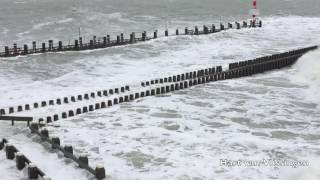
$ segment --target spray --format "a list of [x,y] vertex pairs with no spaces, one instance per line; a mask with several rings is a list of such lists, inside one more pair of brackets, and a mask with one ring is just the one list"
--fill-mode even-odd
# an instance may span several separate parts
[[296,70],[295,74],[292,78],[292,82],[299,84],[304,86],[305,88],[303,92],[306,99],[312,102],[316,103],[320,105],[320,50],[319,48],[314,51],[312,51],[306,54],[299,59],[297,63],[293,66]]

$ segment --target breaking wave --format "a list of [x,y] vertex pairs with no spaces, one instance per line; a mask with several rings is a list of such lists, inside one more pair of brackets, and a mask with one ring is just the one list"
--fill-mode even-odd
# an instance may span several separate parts
[[292,81],[301,85],[306,86],[305,90],[303,92],[307,100],[309,100],[318,104],[320,104],[320,48],[316,49],[316,50],[306,54],[299,59],[298,62],[293,67],[297,70],[296,75],[292,77]]

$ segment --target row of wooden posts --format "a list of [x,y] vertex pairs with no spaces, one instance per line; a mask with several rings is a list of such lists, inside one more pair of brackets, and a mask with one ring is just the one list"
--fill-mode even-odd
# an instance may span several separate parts
[[[141,87],[150,86],[154,84],[158,84],[159,86],[152,89],[147,90],[139,92],[132,92],[131,94],[125,95],[90,105],[77,108],[74,110],[65,111],[60,114],[55,114],[52,116],[47,116],[46,119],[46,123],[59,120],[59,118],[63,119],[67,119],[68,117],[72,117],[97,110],[103,109],[115,105],[136,100],[137,99],[150,96],[154,96],[168,93],[191,87],[197,85],[216,81],[229,79],[242,77],[251,75],[259,73],[288,66],[292,64],[300,57],[305,53],[318,47],[316,46],[301,49],[259,58],[251,60],[243,61],[238,62],[229,64],[229,70],[223,70],[221,66],[203,69],[162,78],[148,81],[141,82]],[[40,118],[38,122],[44,122],[45,118]]]
[[279,61],[279,63],[282,58],[287,58],[292,56],[297,57],[299,57],[311,50],[318,48],[318,46],[312,46],[310,47],[304,48],[296,50],[294,50],[282,53],[275,54],[268,56],[261,57],[250,60],[243,61],[232,63],[229,64],[229,70],[224,71],[222,70],[222,66],[220,66],[204,69],[199,70],[180,74],[167,77],[146,81],[141,82],[141,86],[143,87],[148,86],[155,84],[160,84],[170,82],[168,83],[181,81],[191,78],[196,78],[213,74],[219,74],[225,73],[234,69],[235,69],[247,66],[252,66],[256,64],[265,63],[271,61]]
[[18,149],[13,145],[9,143],[7,139],[2,139],[2,141],[0,143],[0,150],[4,149],[6,154],[6,158],[10,160],[15,160],[16,162],[16,168],[21,171],[22,170],[25,168],[27,168],[28,174],[28,179],[36,179],[40,178],[43,180],[50,180],[50,178],[49,177],[45,175],[45,173],[41,170],[28,159],[25,155],[18,151]]
[[89,163],[88,155],[84,153],[81,154],[77,157],[74,153],[74,149],[72,145],[67,144],[63,146],[61,144],[60,138],[56,136],[54,136],[50,137],[49,132],[46,128],[40,128],[40,127],[38,123],[33,122],[29,127],[32,133],[36,134],[40,136],[41,140],[50,144],[51,144],[52,149],[58,150],[63,153],[65,158],[68,158],[72,160],[79,165],[79,167],[86,170],[92,174],[93,174],[96,179],[101,180],[105,178],[106,176],[105,168],[103,166],[99,165],[98,165],[94,168],[91,167]]
[[[140,37],[136,37],[136,33],[134,32],[130,34],[130,39],[125,39],[124,34],[122,33],[116,37],[116,40],[111,40],[110,34],[101,38],[97,38],[95,35],[88,43],[84,43],[82,37],[74,41],[74,44],[65,46],[61,41],[58,42],[58,46],[54,46],[53,40],[48,40],[48,46],[47,48],[46,43],[42,43],[41,48],[38,48],[36,41],[32,41],[32,48],[30,49],[27,44],[24,44],[23,48],[18,47],[16,43],[13,44],[13,48],[9,48],[9,46],[5,46],[5,51],[0,53],[0,57],[12,57],[21,55],[25,55],[37,53],[55,52],[64,51],[79,51],[84,50],[104,48],[123,45],[131,44],[158,38],[158,31],[153,31],[153,37],[148,37],[145,30]],[[208,26],[204,25],[202,31],[196,26],[194,29],[190,30],[187,28],[185,28],[184,33],[180,33],[178,28],[176,30],[175,35],[198,35],[215,33],[229,29],[236,28],[236,29],[262,27],[262,21],[257,22],[257,24],[250,21],[249,26],[247,21],[243,21],[242,25],[237,21],[234,26],[232,23],[228,23],[227,28],[221,22],[219,30],[215,25]],[[169,37],[169,31],[165,29],[164,35]],[[99,40],[102,39],[102,42]]]
[[102,97],[115,94],[123,93],[127,91],[130,91],[130,86],[127,85],[122,87],[106,90],[99,90],[94,92],[76,95],[68,97],[58,98],[54,100],[44,100],[40,102],[35,102],[32,104],[19,105],[16,107],[10,107],[6,109],[4,108],[0,109],[0,116],[2,116],[8,114],[12,114],[16,112],[20,112],[27,111],[31,110],[32,108],[35,109],[49,106],[67,104],[91,99],[96,98]]

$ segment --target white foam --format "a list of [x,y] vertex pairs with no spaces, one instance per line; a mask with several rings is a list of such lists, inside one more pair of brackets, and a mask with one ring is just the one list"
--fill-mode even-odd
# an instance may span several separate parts
[[309,166],[302,168],[295,169],[289,168],[283,169],[283,173],[281,173],[280,178],[280,179],[285,180],[319,180],[320,176],[320,161],[319,157],[313,157],[309,159],[305,159],[308,163],[309,161]]
[[294,66],[296,70],[295,74],[290,78],[293,82],[298,84],[307,86],[304,90],[304,94],[307,99],[318,104],[320,104],[320,49],[316,50],[308,53],[301,57],[298,61]]
[[64,24],[69,23],[73,21],[73,18],[65,18],[67,19],[62,19],[57,21],[45,22],[37,24],[33,26],[33,30],[40,30],[44,27],[57,24]]
[[17,170],[16,166],[15,161],[10,160],[6,159],[5,152],[6,151],[0,151],[0,169],[1,179],[6,180],[15,180],[20,178],[24,176],[24,174],[18,170]]

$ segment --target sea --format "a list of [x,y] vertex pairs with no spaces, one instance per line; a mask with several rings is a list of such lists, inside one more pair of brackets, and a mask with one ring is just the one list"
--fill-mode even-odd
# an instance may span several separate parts
[[[91,166],[102,165],[106,171],[107,179],[116,180],[225,180],[320,180],[320,49],[305,54],[292,66],[247,77],[209,83],[170,93],[166,96],[141,98],[141,99],[48,124],[47,128],[52,136],[59,136],[62,144],[69,144],[73,146],[75,154],[87,154]],[[41,43],[52,39],[55,45],[60,41],[65,45],[71,44],[81,36],[86,43],[94,36],[101,37],[109,34],[113,40],[122,32],[127,39],[132,31],[139,37],[144,30],[151,37],[154,31],[158,30],[159,38],[147,42],[96,50],[39,54],[6,58],[0,58],[0,108],[4,108],[81,94],[130,85],[132,91],[142,90],[139,82],[220,65],[227,70],[228,63],[247,60],[320,44],[320,0],[256,0],[260,11],[259,19],[263,22],[263,28],[232,30],[203,36],[174,36],[164,37],[164,32],[167,28],[172,36],[177,28],[183,33],[185,27],[193,28],[208,25],[247,20],[251,18],[249,12],[252,7],[251,0],[77,0],[0,0],[0,51],[4,51],[4,47],[17,43],[20,48],[26,43],[31,47],[32,41],[37,41],[39,48]],[[25,123],[17,121],[13,127],[10,122],[0,121],[0,138],[6,138],[53,180],[91,180],[95,177],[84,170],[42,141],[37,135],[31,134]],[[15,168],[15,162],[5,158],[5,152],[0,150],[0,180],[26,180],[27,170],[19,171]],[[58,106],[36,109],[12,114],[18,116],[31,116],[36,119],[87,105],[89,101]],[[100,100],[96,98],[92,103]]]

